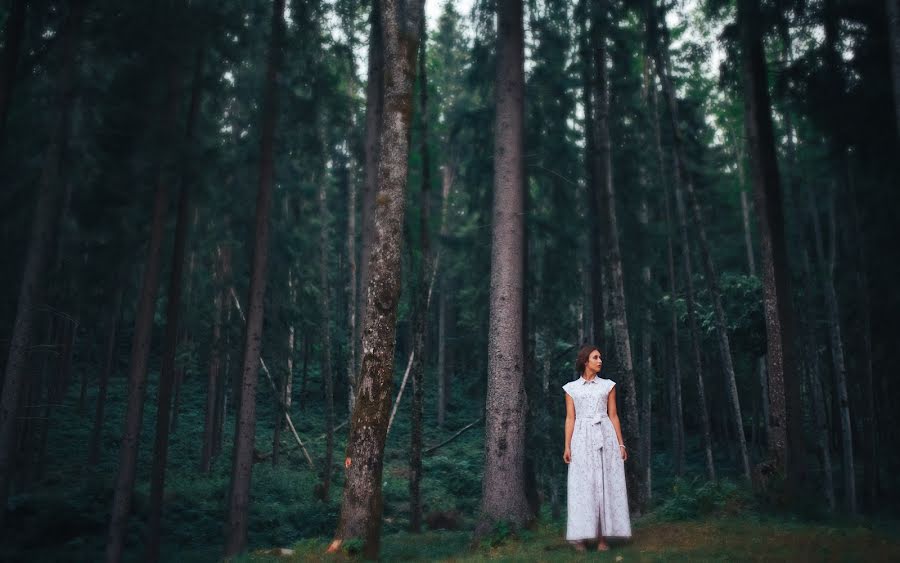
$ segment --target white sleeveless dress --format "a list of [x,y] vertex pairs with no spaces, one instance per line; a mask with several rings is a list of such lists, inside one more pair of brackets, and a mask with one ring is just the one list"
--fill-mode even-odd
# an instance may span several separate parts
[[563,386],[566,393],[572,397],[575,408],[576,421],[571,441],[571,461],[568,466],[567,510],[567,523],[566,540],[573,541],[608,537],[631,538],[631,528],[627,497],[624,467],[615,430],[608,416],[607,399],[616,382],[596,377],[590,381],[580,378]]

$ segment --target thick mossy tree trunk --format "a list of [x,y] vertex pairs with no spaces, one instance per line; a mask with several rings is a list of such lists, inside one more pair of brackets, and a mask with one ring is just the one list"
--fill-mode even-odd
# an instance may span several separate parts
[[759,226],[767,339],[767,363],[770,415],[769,449],[779,470],[787,470],[789,494],[798,495],[802,482],[803,466],[799,380],[793,347],[794,332],[784,215],[768,88],[765,58],[763,49],[758,0],[738,0],[738,20],[742,42],[742,69],[744,88],[745,126],[751,174]]
[[364,541],[364,555],[373,558],[378,556],[383,505],[381,489],[385,440],[392,392],[397,310],[401,283],[400,270],[408,169],[409,137],[420,20],[423,16],[423,4],[419,2],[402,3],[395,0],[385,0],[378,3],[381,19],[384,68],[383,116],[381,124],[376,197],[374,201],[374,231],[368,265],[361,365],[347,451],[348,466],[338,528],[330,550],[337,549],[344,540],[361,537]]
[[241,366],[241,393],[237,414],[226,530],[225,557],[235,556],[246,548],[250,498],[250,491],[256,423],[256,391],[259,372],[268,258],[269,221],[275,170],[275,133],[278,115],[278,75],[280,71],[282,41],[284,33],[284,20],[285,0],[274,0],[269,51],[265,78],[260,147],[260,161],[253,250],[249,294]]
[[[77,68],[76,61],[84,16],[84,0],[76,0],[71,3],[61,34],[61,73],[58,79],[55,122],[44,159],[39,182],[35,209],[18,298],[15,319],[9,341],[7,359],[0,402],[0,507],[6,507],[15,460],[19,411],[27,381],[28,353],[33,335],[36,309],[45,297],[48,269],[58,236],[63,194],[62,168],[72,125],[72,108],[74,104]],[[1,525],[5,510],[0,510]]]

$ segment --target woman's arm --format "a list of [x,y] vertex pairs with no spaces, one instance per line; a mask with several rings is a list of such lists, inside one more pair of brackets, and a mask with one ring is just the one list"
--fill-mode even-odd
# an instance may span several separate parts
[[623,461],[627,459],[627,451],[623,444],[624,444],[621,431],[619,418],[617,413],[615,387],[614,387],[609,391],[608,402],[608,415],[612,423],[616,433],[620,451]]
[[565,463],[569,463],[571,460],[571,452],[570,448],[576,417],[574,403],[572,398],[567,392],[565,396],[566,404],[565,437],[563,458]]

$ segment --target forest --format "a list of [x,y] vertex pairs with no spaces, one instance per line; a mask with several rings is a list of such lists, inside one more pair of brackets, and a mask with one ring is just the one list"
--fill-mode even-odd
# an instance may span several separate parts
[[602,377],[616,382],[633,538],[611,544],[615,560],[900,561],[899,379],[900,254],[900,2],[880,0],[3,0],[0,9],[0,232],[5,250],[0,268],[0,481],[0,561],[29,561],[581,560],[566,540],[565,384],[576,379],[575,356],[584,343],[603,351]]

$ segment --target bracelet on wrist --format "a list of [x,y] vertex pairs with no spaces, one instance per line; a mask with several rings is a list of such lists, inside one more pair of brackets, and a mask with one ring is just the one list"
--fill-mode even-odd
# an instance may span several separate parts
[[619,447],[627,449],[625,445],[623,444],[619,444],[618,443]]

